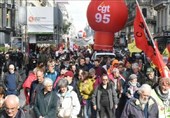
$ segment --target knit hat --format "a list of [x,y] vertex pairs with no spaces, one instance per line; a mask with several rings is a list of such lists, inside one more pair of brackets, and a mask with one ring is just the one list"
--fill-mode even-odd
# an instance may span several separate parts
[[129,80],[137,79],[137,75],[133,74],[132,73],[129,77]]

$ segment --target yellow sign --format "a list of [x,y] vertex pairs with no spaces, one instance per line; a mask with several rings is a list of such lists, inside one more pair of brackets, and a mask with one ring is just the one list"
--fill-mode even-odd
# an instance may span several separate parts
[[170,56],[169,52],[167,48],[166,47],[162,54],[164,58],[165,57],[170,57]]
[[133,42],[128,44],[128,48],[131,54],[134,52],[141,52],[141,50],[140,49],[136,47],[135,41],[133,41]]

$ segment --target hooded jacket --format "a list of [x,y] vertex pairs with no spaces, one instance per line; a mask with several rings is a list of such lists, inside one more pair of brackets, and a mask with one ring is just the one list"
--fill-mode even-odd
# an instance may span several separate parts
[[67,88],[67,91],[64,96],[62,94],[59,90],[57,94],[57,95],[60,102],[59,101],[58,110],[59,112],[62,108],[63,111],[70,109],[71,110],[71,114],[70,118],[77,118],[78,113],[79,115],[80,109],[80,103],[76,92],[74,91],[72,86],[67,86],[68,90]]

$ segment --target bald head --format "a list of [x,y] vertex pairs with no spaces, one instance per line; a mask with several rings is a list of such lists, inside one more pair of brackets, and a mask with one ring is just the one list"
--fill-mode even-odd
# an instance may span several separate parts
[[15,95],[9,95],[5,97],[5,101],[4,101],[6,112],[9,117],[15,117],[18,111],[19,107],[19,98]]
[[20,105],[19,104],[19,98],[15,95],[9,95],[5,97],[5,103],[12,103]]

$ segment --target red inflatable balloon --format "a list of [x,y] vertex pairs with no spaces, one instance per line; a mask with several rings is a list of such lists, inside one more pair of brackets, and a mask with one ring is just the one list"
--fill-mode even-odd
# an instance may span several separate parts
[[114,37],[114,33],[117,32],[123,28],[127,20],[128,16],[128,10],[124,0],[91,0],[87,10],[87,19],[91,27],[95,32],[95,40],[94,49],[97,50],[113,50]]
[[103,32],[97,31],[96,33],[95,31],[95,36],[94,43],[95,41],[94,46],[94,50],[99,50],[108,51],[112,51],[113,49],[113,45],[114,33],[110,32]]

